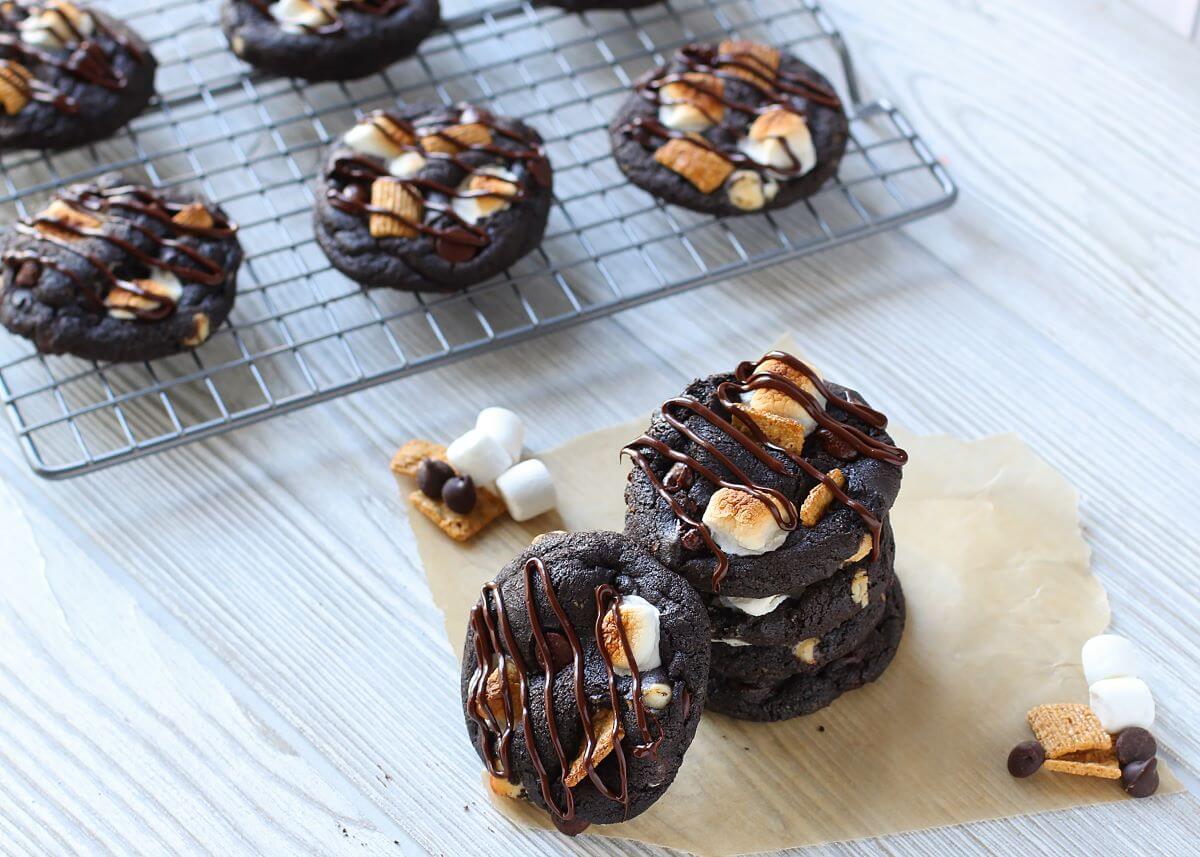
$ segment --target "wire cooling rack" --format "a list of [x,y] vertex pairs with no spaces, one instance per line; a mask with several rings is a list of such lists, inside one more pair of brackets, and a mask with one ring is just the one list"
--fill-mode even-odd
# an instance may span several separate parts
[[[900,112],[885,101],[863,102],[842,37],[816,0],[673,0],[638,10],[574,13],[512,1],[449,19],[415,56],[359,82],[312,84],[254,74],[230,54],[218,24],[219,0],[113,0],[102,4],[148,38],[159,61],[158,98],[147,112],[112,139],[65,153],[15,152],[0,157],[0,216],[7,222],[41,208],[55,188],[115,169],[158,187],[186,185],[218,201],[239,223],[247,256],[232,317],[198,351],[148,363],[111,365],[35,353],[26,341],[0,332],[0,395],[33,470],[54,479],[89,472],[712,282],[890,229],[948,206],[957,194],[952,180]],[[390,290],[365,291],[330,267],[313,239],[310,214],[320,149],[365,112],[400,100],[473,101],[528,121],[542,132],[555,173],[556,200],[542,247],[499,278],[454,295],[417,295]],[[606,125],[636,77],[688,42],[718,40],[728,34],[783,46],[826,72],[854,109],[851,142],[838,178],[806,202],[772,214],[719,220],[662,204],[624,180],[611,157]]]

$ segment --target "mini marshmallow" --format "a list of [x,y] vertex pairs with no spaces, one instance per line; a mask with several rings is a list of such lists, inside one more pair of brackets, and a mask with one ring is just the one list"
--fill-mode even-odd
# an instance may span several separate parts
[[90,36],[94,30],[94,21],[91,14],[72,5],[60,5],[47,9],[39,14],[32,14],[17,23],[19,38],[28,45],[52,50],[64,47],[74,39],[75,35],[72,29],[76,30],[84,37]]
[[682,131],[702,131],[713,125],[712,121],[702,110],[690,104],[680,102],[672,104],[665,104],[659,107],[658,114],[658,121],[666,127]]
[[1114,634],[1102,634],[1089,639],[1082,647],[1082,663],[1085,675],[1089,685],[1105,679],[1130,676],[1137,676],[1140,672],[1140,662],[1137,651],[1132,642],[1125,638]]
[[1155,716],[1155,705],[1149,689],[1145,682],[1137,678],[1126,676],[1099,680],[1089,687],[1089,705],[1106,731],[1113,733],[1135,726],[1149,729],[1153,724]]
[[713,539],[721,550],[731,555],[760,555],[775,550],[784,543],[788,533],[779,527],[767,505],[744,490],[721,488],[713,494],[708,503],[702,521],[709,529]]
[[513,466],[502,473],[496,480],[496,488],[507,508],[511,517],[518,522],[528,520],[553,509],[557,504],[556,491],[552,476],[544,463],[537,459],[529,459]]
[[525,431],[522,419],[513,411],[500,407],[489,407],[482,410],[477,417],[476,428],[490,435],[498,441],[515,462],[521,458]]
[[387,170],[391,175],[401,179],[410,179],[426,166],[426,160],[418,151],[408,151],[388,161]]
[[[817,165],[817,154],[811,133],[803,117],[790,111],[779,109],[760,115],[752,125],[747,136],[738,141],[738,150],[763,166],[774,168],[770,171],[785,178],[796,178],[808,173]],[[797,167],[799,172],[785,172]]]
[[723,606],[735,609],[752,616],[763,616],[773,611],[788,598],[781,594],[757,598],[728,596],[718,596],[717,600]]
[[403,152],[402,148],[384,134],[372,121],[364,120],[353,126],[343,135],[343,143],[357,153],[381,158],[385,160],[397,159]]
[[[660,613],[654,605],[638,595],[623,595],[619,604],[621,622],[629,648],[639,672],[645,672],[661,665],[661,655],[659,651],[660,631]],[[631,674],[629,664],[617,626],[615,609],[610,609],[602,623],[602,643],[613,664],[614,671],[623,675]]]
[[[133,285],[138,286],[150,296],[149,306],[153,306],[159,303],[152,298],[165,298],[175,304],[180,301],[183,291],[183,285],[174,273],[165,269],[151,268],[149,278],[134,280]],[[137,318],[136,314],[129,310],[118,307],[114,307],[110,305],[108,316],[123,320],[132,320]],[[106,303],[110,301],[120,288],[119,286],[110,293]],[[131,298],[142,303],[145,299]]]
[[446,452],[447,459],[459,474],[470,475],[477,485],[487,485],[492,483],[512,465],[512,459],[500,444],[491,436],[476,429],[472,429],[465,433],[450,444]]

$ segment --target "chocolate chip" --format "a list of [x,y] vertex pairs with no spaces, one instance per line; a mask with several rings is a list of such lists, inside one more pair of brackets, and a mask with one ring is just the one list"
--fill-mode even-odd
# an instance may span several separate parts
[[455,476],[453,468],[446,462],[431,458],[425,458],[419,463],[416,473],[416,480],[418,488],[428,497],[435,500],[442,498],[443,487],[447,481]]
[[848,441],[839,435],[825,428],[820,428],[817,433],[823,448],[828,454],[842,460],[853,460],[859,456],[858,450]]
[[551,812],[550,816],[556,828],[562,833],[568,836],[575,836],[586,830],[590,825],[589,821],[576,817],[568,819],[560,819],[557,814]]
[[462,515],[468,514],[475,506],[477,497],[475,485],[470,475],[461,477],[454,477],[447,480],[443,486],[441,494],[442,500],[450,510]]
[[437,254],[442,258],[452,263],[464,262],[476,257],[479,248],[475,245],[479,242],[474,234],[464,229],[458,228],[452,228],[447,230],[437,239],[435,247]]
[[34,287],[39,279],[41,266],[36,260],[28,259],[21,263],[14,276],[14,286],[21,289],[29,289]]
[[348,200],[357,203],[367,204],[370,200],[370,190],[367,185],[360,183],[351,183],[346,185],[342,192],[342,196]]
[[690,551],[699,551],[705,547],[705,543],[703,537],[698,529],[692,528],[683,533],[681,540],[681,544],[684,549]]
[[1030,776],[1040,769],[1045,759],[1045,752],[1043,747],[1036,739],[1018,743],[1010,752],[1007,763],[1008,771],[1013,777],[1022,778]]
[[1118,734],[1115,743],[1115,749],[1119,763],[1124,767],[1131,762],[1144,761],[1152,758],[1156,755],[1157,749],[1156,739],[1146,729],[1139,727],[1129,727]]
[[556,672],[574,662],[574,655],[569,642],[564,634],[554,631],[547,631],[546,640],[552,663],[552,669],[547,669],[540,647],[535,647],[535,655],[543,670],[549,672]]
[[1138,798],[1148,797],[1156,792],[1159,786],[1159,776],[1157,772],[1157,758],[1151,758],[1132,762],[1122,768],[1121,782],[1124,789],[1131,797]]
[[682,462],[677,462],[668,471],[664,480],[664,488],[672,494],[682,490],[686,490],[694,483],[694,474],[690,467]]

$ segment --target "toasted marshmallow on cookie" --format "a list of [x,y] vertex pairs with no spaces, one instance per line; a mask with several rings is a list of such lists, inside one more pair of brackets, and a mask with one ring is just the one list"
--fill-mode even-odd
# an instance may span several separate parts
[[[744,406],[753,412],[772,415],[797,422],[802,426],[805,434],[812,432],[818,424],[803,402],[798,400],[788,392],[771,387],[763,387],[752,391],[748,399],[744,400]],[[818,408],[824,410],[827,405],[827,401],[810,378],[780,360],[768,359],[756,366],[753,374],[770,373],[782,377],[810,396],[815,401]]]
[[399,158],[403,153],[403,148],[380,129],[375,122],[364,120],[348,129],[343,136],[343,143],[359,154],[378,157],[389,161]]
[[40,13],[30,15],[16,24],[20,40],[32,46],[52,50],[65,47],[77,41],[79,36],[86,37],[92,35],[95,25],[90,13],[65,0],[54,0],[45,4]]
[[[661,666],[661,655],[659,651],[660,633],[660,615],[658,609],[648,601],[638,595],[626,595],[621,597],[619,605],[620,623],[631,654],[640,673]],[[600,643],[607,653],[617,673],[627,675],[631,673],[630,666],[617,624],[616,609],[610,608],[602,622]]]
[[333,19],[321,5],[313,0],[279,0],[269,7],[271,15],[280,23],[282,31],[293,33],[305,33],[310,28],[319,28],[332,23]]
[[747,136],[738,141],[738,150],[773,173],[785,178],[797,178],[813,170],[817,162],[817,154],[811,133],[804,118],[798,114],[778,107],[760,115],[750,127]]
[[496,165],[481,166],[463,181],[458,188],[460,193],[471,193],[480,195],[458,196],[452,200],[452,210],[467,223],[472,225],[487,217],[509,208],[512,200],[520,191],[520,185],[517,176],[503,167]]
[[770,508],[747,491],[722,487],[712,495],[705,510],[702,520],[719,548],[727,554],[736,555],[760,555],[774,550],[781,546],[789,533],[779,526]]

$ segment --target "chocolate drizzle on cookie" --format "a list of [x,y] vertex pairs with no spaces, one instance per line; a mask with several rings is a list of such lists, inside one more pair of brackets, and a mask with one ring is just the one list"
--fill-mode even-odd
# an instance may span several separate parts
[[[490,175],[485,169],[496,164],[475,164],[461,156],[466,152],[485,153],[508,164],[523,163],[526,172],[538,186],[548,187],[551,179],[550,168],[541,143],[501,122],[487,112],[468,105],[423,120],[421,125],[379,110],[361,120],[370,123],[402,153],[413,152],[428,160],[448,162],[466,174],[458,188],[422,177],[400,178],[391,175],[380,160],[356,154],[336,158],[325,176],[332,186],[325,191],[332,207],[360,217],[379,215],[396,220],[409,229],[434,239],[436,253],[451,263],[468,261],[492,241],[487,230],[456,213],[451,200],[490,197],[517,203],[531,197],[518,175],[517,180],[491,176],[510,190],[499,192],[493,189],[465,189],[461,186],[477,175]],[[371,184],[380,179],[398,182],[419,193],[424,207],[435,214],[431,222],[377,206],[369,202]],[[488,130],[488,142],[472,142],[451,136],[446,129],[458,125],[479,125]],[[495,135],[517,143],[516,149],[495,144]],[[440,143],[437,151],[426,148],[426,139]]]
[[718,546],[708,526],[703,523],[701,513],[687,509],[678,497],[680,476],[660,479],[651,464],[651,452],[671,462],[671,472],[690,471],[717,486],[747,492],[766,506],[781,529],[793,532],[799,524],[797,504],[777,489],[756,483],[742,468],[689,426],[679,412],[686,411],[704,420],[776,473],[797,479],[800,475],[779,460],[778,455],[795,464],[802,473],[826,486],[837,500],[858,514],[872,535],[872,561],[878,557],[882,541],[882,521],[864,505],[851,497],[829,476],[800,455],[773,443],[754,421],[754,412],[743,405],[742,396],[764,388],[780,392],[802,406],[823,432],[857,454],[902,467],[907,461],[907,453],[893,445],[875,438],[828,413],[818,400],[781,372],[759,369],[769,361],[778,362],[806,378],[823,397],[870,427],[881,430],[887,427],[887,417],[870,407],[834,395],[814,370],[792,355],[777,350],[766,353],[758,362],[743,361],[734,372],[734,380],[719,383],[716,393],[723,414],[691,397],[673,398],[662,405],[661,414],[664,421],[687,441],[700,447],[719,462],[728,474],[720,474],[686,453],[646,433],[621,450],[639,466],[662,499],[687,528],[686,533],[695,533],[718,560],[710,582],[717,593],[729,569],[729,555]]
[[[223,284],[230,275],[217,260],[180,241],[185,235],[218,240],[232,238],[238,226],[205,206],[209,226],[189,225],[176,219],[191,204],[170,201],[146,187],[133,185],[105,188],[94,185],[76,185],[65,189],[45,211],[16,223],[16,232],[52,245],[87,261],[109,288],[104,293],[94,287],[86,279],[49,256],[28,251],[9,251],[3,255],[3,264],[14,271],[14,277],[30,265],[55,270],[69,278],[92,306],[105,310],[107,294],[118,288],[151,302],[149,306],[138,304],[119,307],[144,321],[157,321],[173,313],[177,304],[170,296],[144,289],[131,277],[118,276],[114,265],[91,254],[81,244],[84,239],[100,240],[120,250],[132,267],[154,268],[170,272],[179,279],[213,287]],[[158,253],[150,253],[115,232],[121,230],[135,232],[155,247]],[[127,211],[149,218],[165,226],[165,236],[132,220]],[[172,262],[161,257],[167,249],[187,259],[187,263]],[[106,228],[106,222],[118,228]]]
[[[675,84],[700,93],[705,100],[737,113],[744,114],[752,119],[775,110],[784,110],[804,117],[809,103],[840,111],[842,103],[835,91],[820,82],[780,69],[778,52],[766,46],[747,42],[727,41],[717,46],[693,44],[683,47],[674,59],[683,69],[639,82],[635,88],[639,95],[657,107],[680,103],[678,99],[664,99],[663,90]],[[684,139],[736,167],[764,173],[770,172],[786,178],[796,177],[803,172],[802,161],[783,138],[778,138],[790,162],[786,167],[765,164],[731,146],[718,144],[699,133],[670,128],[654,116],[637,116],[618,129],[648,149],[656,148],[660,140]],[[727,95],[726,81],[753,87],[762,97],[760,104],[741,101]],[[688,101],[715,127],[721,124],[722,115],[714,115],[705,104]],[[706,84],[706,77],[715,80],[720,86]],[[764,59],[767,54],[775,58],[773,63]]]
[[[307,0],[313,7],[320,10],[327,22],[323,24],[310,24],[300,23],[296,25],[307,34],[323,36],[340,35],[346,30],[341,11],[347,8],[376,17],[385,17],[395,13],[407,5],[407,0]],[[277,21],[270,8],[276,0],[246,0],[258,11],[273,21]]]
[[[54,68],[87,84],[114,91],[125,89],[129,80],[116,68],[113,56],[94,37],[101,34],[127,52],[139,63],[145,59],[145,53],[141,47],[105,22],[101,16],[67,3],[29,7],[3,1],[0,5],[0,57],[32,69],[42,66]],[[52,16],[66,34],[64,47],[54,52],[28,43],[17,32],[19,23],[35,13]],[[72,115],[81,111],[76,99],[42,79],[30,75],[20,87],[27,98],[51,105],[61,112]],[[69,10],[89,17],[93,30],[91,35],[85,34]],[[19,77],[5,75],[9,81],[20,86]]]
[[[622,595],[608,583],[595,589],[597,647],[606,667],[611,725],[606,735],[600,735],[599,721],[609,719],[588,698],[585,677],[585,649],[555,591],[551,575],[540,558],[530,558],[523,567],[524,605],[530,623],[537,662],[545,666],[543,707],[548,735],[557,759],[564,803],[560,806],[554,794],[553,782],[536,746],[530,705],[530,673],[509,621],[501,588],[495,581],[483,585],[480,599],[471,614],[476,664],[468,685],[467,714],[477,729],[480,752],[491,776],[512,781],[511,746],[517,721],[536,774],[539,791],[557,828],[573,835],[586,828],[587,822],[577,818],[573,787],[567,783],[569,770],[581,763],[598,794],[623,805],[627,817],[630,806],[628,760],[620,735],[622,702],[612,657],[601,643],[604,618],[612,610],[621,645],[632,674],[632,704],[643,741],[632,750],[635,757],[657,756],[664,734],[656,716],[647,710],[641,697],[641,679],[620,614]],[[575,760],[564,745],[556,719],[553,692],[556,659],[552,636],[563,635],[571,654],[573,700],[586,741]],[[611,789],[599,776],[594,755],[602,739],[610,744],[618,772],[619,789]],[[539,586],[558,623],[558,630],[548,630],[536,608],[535,588]],[[491,675],[499,676],[501,718],[488,688]],[[516,677],[520,710],[515,712],[510,683]]]

